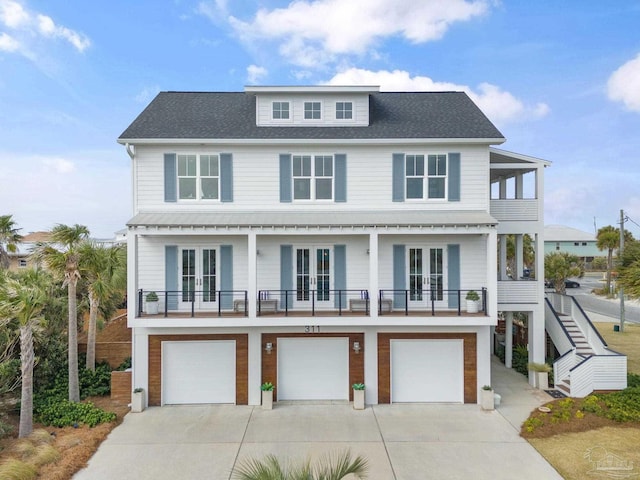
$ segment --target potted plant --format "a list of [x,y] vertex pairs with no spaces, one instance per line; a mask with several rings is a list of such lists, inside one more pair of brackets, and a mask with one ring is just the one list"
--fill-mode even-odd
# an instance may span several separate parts
[[490,385],[483,385],[481,392],[481,408],[484,410],[495,410],[494,397],[494,391]]
[[138,387],[133,390],[132,397],[131,407],[131,411],[135,413],[139,413],[143,411],[145,407],[145,396],[143,388]]
[[465,299],[466,299],[466,307],[467,313],[477,313],[479,310],[479,302],[480,298],[478,294],[475,290],[471,290],[467,292]]
[[274,385],[270,382],[266,382],[261,385],[262,397],[262,408],[270,410],[273,408],[273,397]]
[[147,314],[157,314],[159,309],[158,306],[158,296],[155,291],[150,291],[145,297],[145,310]]
[[532,362],[528,364],[528,368],[530,372],[533,372],[534,382],[534,387],[539,388],[537,389],[545,390],[549,388],[548,383],[548,375],[551,370],[551,366],[545,363],[538,363]]
[[357,410],[364,410],[365,406],[365,385],[362,383],[355,383],[352,385],[353,391],[353,408]]

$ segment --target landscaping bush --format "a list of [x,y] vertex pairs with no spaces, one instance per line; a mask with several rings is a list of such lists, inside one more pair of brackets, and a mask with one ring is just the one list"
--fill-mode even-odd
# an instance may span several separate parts
[[118,371],[124,371],[132,367],[132,360],[130,356],[129,356],[115,369]]
[[597,395],[603,402],[607,408],[605,412],[605,416],[610,419],[619,422],[640,422],[640,387],[633,387],[620,391],[607,394]]
[[628,373],[627,376],[627,388],[632,387],[630,388],[636,387],[640,387],[640,375],[632,373]]
[[528,378],[528,351],[526,347],[521,345],[516,345],[513,349],[512,368],[518,372],[524,375]]
[[111,368],[108,363],[101,363],[96,365],[95,371],[93,371],[83,368],[79,370],[80,393],[82,399],[90,396],[104,396],[110,394]]
[[77,403],[58,398],[49,398],[42,401],[38,401],[34,406],[34,415],[36,419],[44,425],[57,427],[86,425],[93,427],[98,424],[114,421],[116,417],[115,413],[107,412],[97,407],[90,402],[83,402]]

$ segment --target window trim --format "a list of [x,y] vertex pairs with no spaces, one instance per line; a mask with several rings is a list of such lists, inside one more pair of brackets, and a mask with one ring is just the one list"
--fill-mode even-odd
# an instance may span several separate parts
[[[404,153],[404,201],[409,202],[448,202],[449,191],[450,165],[449,153]],[[443,175],[429,175],[429,157],[436,157],[441,156],[445,156],[445,167],[446,173]],[[408,175],[407,162],[410,157],[414,157],[414,162],[417,157],[423,157],[423,175]],[[408,180],[422,177],[422,197],[418,198],[409,198]],[[443,197],[429,197],[429,180],[432,179],[442,179],[444,183]]]
[[[319,100],[304,100],[302,107],[302,118],[304,122],[321,122],[323,119],[323,108],[324,110],[323,102]],[[306,118],[306,108],[307,104],[319,104],[319,118]],[[310,112],[314,112],[313,108]]]
[[[336,201],[336,175],[335,154],[327,153],[291,153],[291,201],[295,203],[332,203]],[[310,176],[304,176],[300,175],[296,176],[294,171],[295,167],[296,158],[303,158],[310,157]],[[330,198],[317,199],[317,181],[323,179],[331,179],[331,194]],[[310,198],[296,198],[296,194],[295,183],[296,179],[308,179],[310,184],[309,189]],[[331,166],[331,176],[324,175],[316,176],[316,161],[320,158],[330,158]]]
[[[176,199],[178,203],[193,203],[197,202],[208,203],[220,203],[222,195],[222,178],[221,153],[214,153],[210,152],[204,153],[176,153]],[[180,178],[195,178],[196,182],[196,187],[195,198],[181,198],[180,193]],[[196,162],[196,172],[195,176],[180,176],[180,157],[195,156]],[[217,157],[217,175],[202,176],[201,171],[201,159],[203,156],[210,157]],[[217,198],[202,198],[202,179],[217,178]]]
[[[353,108],[354,102],[352,101],[336,101],[335,104],[335,120],[341,122],[354,122],[355,120],[354,107]],[[338,118],[338,104],[343,104],[343,108],[345,104],[349,104],[350,108],[349,112],[351,113],[351,117],[349,118],[344,117],[342,118]],[[344,113],[344,107],[341,112]]]
[[[291,102],[288,100],[273,100],[271,103],[271,120],[278,122],[291,122],[293,117],[292,113]],[[287,104],[288,118],[276,118],[274,114],[275,114],[275,104],[280,104],[282,107],[282,104]],[[282,113],[282,110],[279,111]]]

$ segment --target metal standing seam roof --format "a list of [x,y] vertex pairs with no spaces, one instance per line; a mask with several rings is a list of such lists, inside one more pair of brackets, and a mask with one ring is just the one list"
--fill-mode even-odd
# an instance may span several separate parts
[[431,139],[487,139],[502,142],[505,138],[464,92],[381,92],[370,94],[370,124],[366,126],[304,126],[300,127],[284,126],[256,126],[256,94],[241,92],[161,92],[119,137],[119,141],[135,143],[135,139],[239,139],[266,140],[307,139],[311,140],[386,139],[418,138]]
[[188,212],[157,213],[139,213],[127,222],[128,227],[275,227],[346,227],[375,226],[379,227],[390,226],[458,226],[495,225],[499,223],[485,211],[377,211],[349,212],[282,211],[262,212],[258,211],[246,212]]

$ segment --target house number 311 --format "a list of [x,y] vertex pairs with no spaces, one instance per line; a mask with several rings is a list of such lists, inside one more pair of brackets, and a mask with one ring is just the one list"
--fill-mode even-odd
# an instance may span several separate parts
[[304,332],[307,333],[319,333],[320,331],[320,326],[314,325],[310,326],[305,326],[304,328]]

